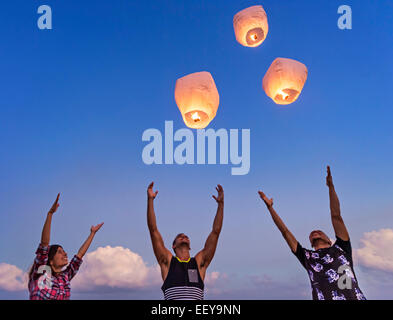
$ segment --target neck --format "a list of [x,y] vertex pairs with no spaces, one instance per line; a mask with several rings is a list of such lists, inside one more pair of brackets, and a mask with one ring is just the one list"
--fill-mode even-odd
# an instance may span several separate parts
[[189,249],[184,247],[182,248],[177,248],[176,251],[176,255],[180,260],[185,261],[189,259],[190,258]]
[[314,249],[317,250],[325,248],[329,248],[331,246],[330,244],[326,242],[321,240],[316,240],[318,241],[315,241]]
[[61,272],[63,267],[59,266],[56,266],[56,267],[52,265],[51,268],[54,274],[55,273],[59,273]]

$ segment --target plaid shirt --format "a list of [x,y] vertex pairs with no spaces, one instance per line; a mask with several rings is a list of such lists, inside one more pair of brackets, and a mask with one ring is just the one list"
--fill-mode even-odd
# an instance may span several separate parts
[[67,268],[59,273],[49,275],[50,266],[46,266],[48,259],[49,246],[43,246],[40,244],[36,252],[36,257],[33,266],[32,275],[28,285],[30,296],[30,300],[70,300],[70,282],[78,270],[82,262],[82,260],[75,255],[67,267]]

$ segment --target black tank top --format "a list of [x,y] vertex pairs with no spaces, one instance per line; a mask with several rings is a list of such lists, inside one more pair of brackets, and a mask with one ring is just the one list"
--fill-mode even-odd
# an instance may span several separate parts
[[164,300],[204,300],[204,283],[201,278],[195,258],[190,258],[189,262],[180,262],[177,257],[172,256],[168,274],[161,288],[164,294]]

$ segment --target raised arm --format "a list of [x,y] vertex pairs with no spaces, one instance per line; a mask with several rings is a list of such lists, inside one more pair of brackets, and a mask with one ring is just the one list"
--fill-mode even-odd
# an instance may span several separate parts
[[56,212],[59,206],[59,202],[58,204],[60,194],[59,192],[56,199],[48,213],[47,216],[45,223],[43,227],[41,238],[41,245],[45,247],[49,245],[50,241],[51,223],[53,214]]
[[205,243],[204,247],[195,257],[196,260],[199,266],[202,278],[204,278],[205,273],[207,268],[211,262],[214,256],[221,231],[223,223],[224,201],[224,192],[222,186],[218,184],[216,188],[218,193],[217,197],[213,195],[212,197],[215,199],[218,205],[216,215],[213,223],[213,227]]
[[265,203],[271,215],[274,222],[280,231],[292,251],[292,252],[296,252],[297,246],[298,241],[297,240],[286,226],[274,209],[273,206],[273,198],[269,199],[266,196],[262,191],[258,191],[259,194],[261,198]]
[[340,205],[338,197],[335,190],[331,173],[329,165],[327,167],[327,172],[326,183],[329,189],[330,208],[333,227],[336,235],[338,237],[345,241],[349,241],[349,235],[343,220],[341,216]]
[[148,186],[147,193],[147,222],[149,230],[153,248],[154,253],[159,264],[161,268],[163,278],[165,278],[169,267],[170,260],[172,256],[171,252],[166,248],[164,242],[160,233],[158,230],[156,222],[156,217],[154,209],[154,200],[158,193],[158,191],[154,192],[153,189],[154,181]]
[[91,244],[94,237],[97,232],[102,226],[105,223],[102,223],[91,227],[90,233],[88,237],[84,243],[82,245],[77,254],[77,257],[81,260],[86,253]]

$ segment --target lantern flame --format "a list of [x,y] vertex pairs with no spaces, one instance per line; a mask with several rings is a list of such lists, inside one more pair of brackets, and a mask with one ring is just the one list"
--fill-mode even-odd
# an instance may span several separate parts
[[257,40],[257,36],[258,35],[254,34],[252,36],[251,34],[251,39],[255,41]]
[[283,100],[284,100],[288,99],[286,98],[289,97],[289,94],[286,93],[281,90],[279,90],[278,93],[279,94],[281,95]]
[[197,122],[201,120],[201,118],[198,113],[199,112],[196,112],[192,114],[191,117],[194,122]]

